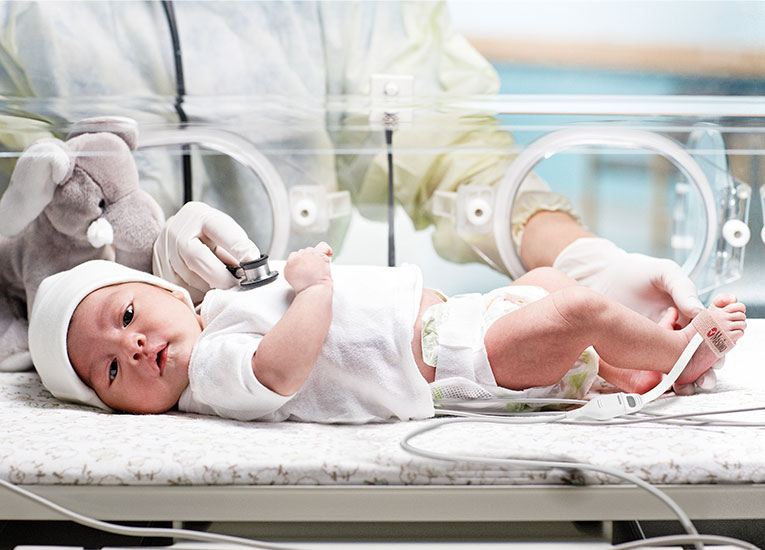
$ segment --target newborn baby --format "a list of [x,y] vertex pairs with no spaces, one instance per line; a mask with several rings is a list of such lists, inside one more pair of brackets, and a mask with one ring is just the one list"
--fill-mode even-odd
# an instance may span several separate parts
[[[421,271],[415,266],[388,267],[331,265],[331,247],[322,243],[290,254],[276,283],[250,290],[211,290],[196,310],[185,290],[151,275],[108,262],[92,261],[47,278],[40,287],[30,322],[30,351],[45,386],[56,396],[105,408],[137,413],[162,413],[171,408],[244,420],[295,420],[325,422],[362,422],[426,418],[433,415],[432,385],[467,384],[494,393],[583,398],[597,374],[627,392],[643,392],[653,387],[672,366],[696,330],[693,325],[672,331],[677,312],[672,309],[659,325],[550,268],[535,269],[509,285],[484,294],[469,294],[448,298],[422,285]],[[745,307],[730,295],[719,295],[704,315],[729,349],[746,327]],[[716,361],[713,346],[700,346],[678,381],[693,382]]]

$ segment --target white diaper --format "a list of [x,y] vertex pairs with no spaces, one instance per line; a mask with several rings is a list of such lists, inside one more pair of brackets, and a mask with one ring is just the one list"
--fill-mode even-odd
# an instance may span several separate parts
[[435,381],[430,385],[435,403],[442,399],[469,399],[499,397],[558,398],[581,399],[587,394],[598,373],[598,356],[593,348],[587,348],[563,378],[554,385],[517,391],[498,387],[489,364],[483,339],[490,325],[499,318],[547,295],[542,287],[514,285],[496,289],[486,294],[466,294],[453,297],[444,302],[430,307],[423,315],[422,336],[423,361],[435,368]]

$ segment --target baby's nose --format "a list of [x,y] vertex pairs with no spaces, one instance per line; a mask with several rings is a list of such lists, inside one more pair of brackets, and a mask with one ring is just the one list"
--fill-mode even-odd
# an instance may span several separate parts
[[146,341],[142,334],[128,334],[126,337],[125,348],[129,356],[135,361],[139,360],[144,351]]

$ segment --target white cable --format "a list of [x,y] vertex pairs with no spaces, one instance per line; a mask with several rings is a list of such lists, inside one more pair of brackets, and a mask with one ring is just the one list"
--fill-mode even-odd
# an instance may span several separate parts
[[489,398],[484,398],[468,400],[456,398],[446,398],[438,400],[438,404],[449,405],[463,405],[467,403],[478,403],[482,404],[501,403],[521,403],[529,405],[583,405],[587,403],[587,400],[579,399],[555,398],[541,398],[519,397],[493,397]]
[[635,413],[641,410],[645,405],[661,396],[671,387],[681,374],[703,340],[702,336],[697,332],[693,336],[676,361],[669,373],[652,389],[642,395],[622,392],[611,394],[604,394],[593,398],[585,405],[568,413],[570,419],[584,418],[601,421],[610,420],[618,416]]
[[551,469],[570,469],[589,470],[604,473],[629,482],[645,490],[655,496],[673,511],[688,534],[698,535],[698,532],[685,512],[667,495],[649,483],[634,475],[606,467],[583,463],[563,461],[505,458],[498,458],[442,453],[423,449],[413,446],[409,441],[415,437],[451,424],[484,422],[495,423],[519,423],[517,419],[493,419],[487,418],[471,419],[460,419],[446,420],[430,424],[412,431],[405,435],[400,442],[402,449],[416,456],[452,462],[463,462],[487,464],[494,464]]
[[[698,417],[726,414],[746,413],[765,410],[765,407],[748,407],[750,408],[730,409],[726,409],[689,413],[683,413],[664,415],[648,412],[640,412],[644,416],[637,418],[627,418],[605,422],[593,421],[594,422],[576,421],[563,421],[560,423],[571,425],[606,426],[616,426],[643,423],[664,423],[689,426],[694,426],[713,427],[717,426],[726,427],[765,427],[765,422],[753,422],[714,420],[693,420]],[[688,419],[684,422],[669,422],[673,420],[681,420]]]
[[[4,480],[0,479],[0,485],[21,496],[30,499],[71,519],[77,523],[88,527],[107,532],[126,536],[172,538],[208,542],[221,542],[248,547],[272,550],[301,550],[288,545],[270,543],[233,536],[171,528],[150,528],[122,526],[94,519],[72,511],[49,500],[17,486]],[[664,544],[696,544],[700,543],[725,544],[736,546],[749,550],[758,550],[756,546],[741,540],[724,536],[708,535],[675,535],[673,536],[656,537],[621,544],[613,547],[614,550],[630,550],[634,548],[658,546]]]
[[677,545],[703,543],[735,546],[749,550],[761,550],[756,546],[748,542],[726,536],[712,535],[673,535],[667,536],[654,537],[642,540],[629,542],[613,546],[613,550],[629,550],[637,548],[671,545]]
[[[656,421],[659,419],[637,419],[619,422],[611,422],[615,418],[625,415],[638,413],[647,404],[662,396],[675,382],[684,370],[703,340],[702,336],[696,332],[688,343],[670,371],[657,386],[642,395],[622,392],[599,395],[588,401],[578,400],[539,399],[521,398],[498,398],[467,400],[446,400],[439,402],[439,405],[482,404],[489,404],[493,402],[551,404],[582,404],[580,408],[560,413],[513,413],[518,415],[516,423],[529,423],[562,422],[570,424],[592,424],[587,420],[594,420],[601,424],[611,425]],[[477,412],[460,410],[439,406],[436,410],[437,416],[449,415],[476,418],[511,418],[508,413],[497,411],[483,411]],[[669,415],[662,418],[682,418],[694,415]],[[529,419],[528,414],[535,414]],[[696,413],[697,416],[706,413]]]
[[[516,416],[528,417],[531,413],[537,416],[558,416],[565,413],[558,411],[510,411],[506,409],[486,410],[487,405],[523,404],[530,407],[556,405],[584,405],[589,401],[578,399],[510,397],[493,397],[489,398],[467,399],[452,398],[440,399],[435,405],[435,416],[444,416],[481,417],[506,418]],[[481,410],[470,410],[471,406],[478,406]],[[555,417],[555,421],[561,420]]]
[[[601,472],[624,479],[654,494],[675,512],[686,530],[696,530],[684,512],[665,494],[648,483],[633,475],[603,467],[568,461],[561,461],[478,457],[454,455],[444,455],[416,448],[408,442],[412,438],[450,423],[465,422],[486,422],[512,424],[560,421],[566,414],[561,412],[553,420],[548,416],[526,416],[522,418],[448,420],[410,432],[401,442],[402,449],[415,455],[442,460],[470,462],[502,463],[535,468],[587,469]],[[162,537],[211,542],[222,542],[254,548],[273,550],[299,550],[292,546],[219,534],[172,528],[151,528],[122,526],[94,519],[70,510],[32,492],[0,479],[0,486],[50,509],[79,524],[92,528],[120,535],[143,537]],[[707,542],[712,543],[729,544],[750,550],[757,547],[743,541],[726,537],[707,536],[694,534],[690,536],[659,537],[616,546],[617,550],[654,546],[663,543],[673,543],[682,544]],[[726,410],[680,415],[667,415],[657,418],[626,420],[614,423],[621,424],[645,421],[657,422],[665,418],[680,418],[684,416],[696,416],[765,410],[765,406],[756,408]],[[569,424],[574,423],[600,425],[605,423],[561,422]]]
[[703,340],[702,336],[697,331],[693,336],[668,374],[658,385],[651,390],[642,395],[644,405],[656,399],[665,393],[674,383],[683,371],[689,362],[691,358]]
[[[599,395],[586,402],[580,407],[562,414],[563,418],[559,415],[543,418],[535,417],[534,423],[549,421],[572,420],[586,419],[601,421],[609,421],[619,416],[637,413],[647,404],[661,396],[674,384],[685,368],[703,340],[701,334],[695,333],[683,350],[670,371],[654,388],[642,395],[622,392]],[[442,414],[452,414],[465,417],[480,417],[481,413],[457,411],[453,409],[441,408],[437,410]],[[502,398],[488,399],[469,400],[474,403],[490,403]],[[488,413],[484,416],[498,417],[498,413]],[[542,402],[537,400],[527,399],[527,403]],[[506,402],[522,401],[509,398]],[[448,405],[455,405],[455,401],[448,401]]]
[[[482,421],[512,424],[537,424],[558,422],[567,419],[567,412],[553,413],[547,413],[541,414],[533,412],[517,416],[506,416],[498,417],[482,415],[478,415],[471,420],[478,422]],[[444,420],[443,423],[450,423],[450,420]]]
[[[494,412],[488,411],[477,412],[462,410],[443,408],[437,408],[434,414],[438,417],[448,416],[453,417],[488,418],[505,420],[509,423],[513,423],[513,419],[517,419],[515,423],[523,424],[526,423],[547,423],[563,421],[567,418],[567,413],[563,412],[543,411],[518,412],[514,413],[502,412],[498,411]],[[529,420],[533,414],[534,421]]]
[[233,536],[213,533],[207,533],[185,529],[167,528],[133,527],[119,525],[95,519],[78,513],[57,504],[28,490],[24,489],[4,480],[0,479],[0,485],[10,491],[35,502],[64,516],[81,525],[107,532],[120,535],[143,537],[175,538],[188,540],[208,542],[222,542],[254,548],[269,550],[301,550],[293,546],[276,543],[270,543]]

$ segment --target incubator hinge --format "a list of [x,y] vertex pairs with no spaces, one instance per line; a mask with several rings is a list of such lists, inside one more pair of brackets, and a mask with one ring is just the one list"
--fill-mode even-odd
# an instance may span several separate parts
[[439,191],[434,192],[431,210],[434,215],[453,219],[458,233],[463,234],[485,234],[490,232],[492,227],[494,196],[494,191],[492,187],[473,185],[463,185],[457,188],[457,192]]

